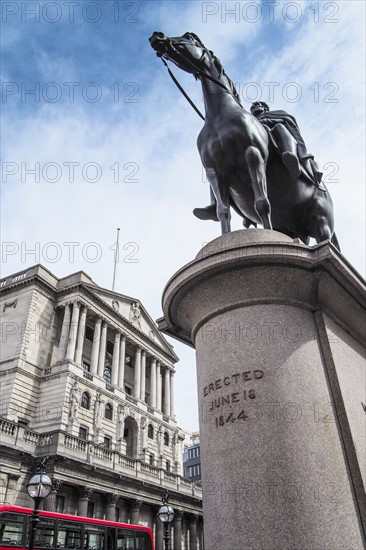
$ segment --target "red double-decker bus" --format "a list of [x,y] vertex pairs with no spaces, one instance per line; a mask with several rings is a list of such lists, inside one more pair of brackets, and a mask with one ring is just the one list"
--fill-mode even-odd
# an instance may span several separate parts
[[[126,524],[108,521],[43,511],[40,511],[40,520],[37,526],[34,546],[34,550],[57,549],[102,550],[154,550],[153,536],[151,529],[142,526]],[[32,509],[4,504],[0,506],[0,550],[12,548],[27,550],[31,523]]]

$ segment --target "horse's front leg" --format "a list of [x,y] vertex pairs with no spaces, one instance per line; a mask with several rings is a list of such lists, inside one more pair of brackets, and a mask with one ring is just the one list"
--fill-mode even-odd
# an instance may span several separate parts
[[221,226],[221,230],[222,234],[229,233],[231,230],[230,220],[231,220],[230,206],[229,195],[228,190],[223,181],[214,168],[206,168],[207,177],[210,183],[212,191],[215,197],[216,201],[217,216],[220,222]]
[[252,187],[254,193],[255,201],[254,206],[256,211],[261,219],[262,223],[264,229],[272,229],[270,204],[267,195],[267,190],[265,168],[265,163],[258,149],[254,145],[247,148],[245,155]]

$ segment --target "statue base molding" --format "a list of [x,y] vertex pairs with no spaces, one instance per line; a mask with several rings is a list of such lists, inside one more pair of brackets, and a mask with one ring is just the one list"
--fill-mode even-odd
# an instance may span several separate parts
[[226,234],[205,246],[194,260],[181,269],[170,279],[163,293],[164,318],[158,321],[159,329],[196,349],[199,405],[205,548],[256,549],[331,548],[335,550],[364,547],[366,518],[365,479],[366,448],[364,434],[366,430],[365,365],[365,282],[329,240],[309,248],[276,231],[249,229]]

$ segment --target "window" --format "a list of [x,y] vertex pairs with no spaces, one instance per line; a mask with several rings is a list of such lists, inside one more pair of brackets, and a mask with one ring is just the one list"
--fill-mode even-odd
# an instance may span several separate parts
[[93,342],[94,336],[94,330],[90,327],[87,326],[85,332],[85,338]]
[[169,434],[166,432],[164,432],[164,444],[165,446],[169,446]]
[[149,424],[148,427],[148,438],[153,439],[154,439],[154,428],[152,424]]
[[132,388],[126,385],[125,386],[125,393],[129,395],[132,395]]
[[87,372],[90,372],[90,364],[85,361],[83,361],[82,364],[83,370]]
[[55,510],[57,513],[62,513],[64,512],[65,504],[65,497],[60,495],[56,495],[56,499]]
[[57,548],[81,548],[81,530],[82,524],[74,521],[69,521],[59,520],[58,528],[57,541]]
[[83,427],[79,427],[79,438],[86,441],[88,436],[88,432],[87,428]]
[[103,377],[107,384],[111,384],[111,369],[108,367],[106,367],[104,368]]
[[166,471],[169,472],[170,472],[170,461],[168,460],[166,460]]
[[155,459],[154,454],[151,453],[149,456],[149,464],[150,466],[154,466]]
[[105,418],[109,420],[112,420],[113,418],[113,408],[112,404],[108,403],[107,403],[105,407]]
[[188,455],[189,459],[196,458],[200,456],[200,449],[199,447],[195,447],[188,450]]
[[87,517],[89,517],[93,518],[94,516],[94,502],[88,502],[87,511]]
[[90,396],[88,392],[84,392],[82,395],[81,403],[81,407],[88,410],[90,409]]
[[1,515],[0,524],[0,543],[4,543],[6,542],[12,546],[15,546],[21,543],[23,534],[24,522],[24,514],[17,514],[10,512],[6,512]]
[[111,438],[106,436],[105,435],[103,444],[104,448],[109,449],[111,446]]
[[125,357],[125,364],[129,366],[133,365],[132,364],[132,356],[128,354],[126,354]]

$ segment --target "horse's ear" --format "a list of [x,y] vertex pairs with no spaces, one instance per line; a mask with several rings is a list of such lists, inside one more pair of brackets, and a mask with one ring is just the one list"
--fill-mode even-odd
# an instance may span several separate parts
[[194,33],[190,32],[189,34],[203,47],[204,47],[204,45],[200,38]]

